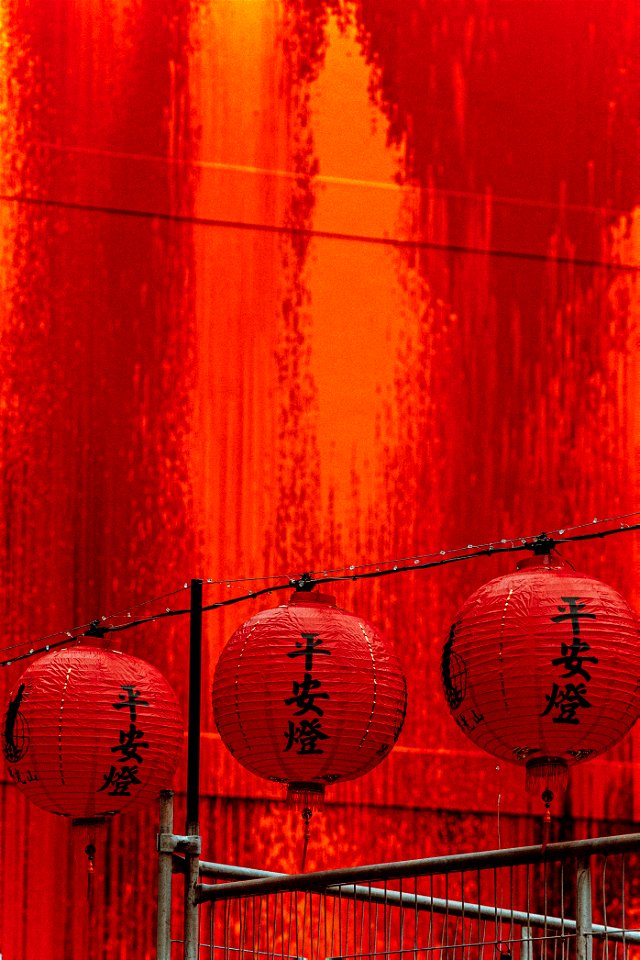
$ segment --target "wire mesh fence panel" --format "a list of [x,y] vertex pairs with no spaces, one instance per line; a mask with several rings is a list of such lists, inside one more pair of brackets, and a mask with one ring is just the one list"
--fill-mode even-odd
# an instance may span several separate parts
[[640,927],[640,858],[633,852],[592,859],[592,903],[594,930],[594,940],[593,955],[596,960],[617,960],[621,959],[640,960],[640,945],[636,932]]
[[[215,876],[219,882],[200,884],[199,937],[196,960],[640,960],[640,837],[633,836],[579,842],[468,855],[288,877],[209,863],[201,865],[202,877]],[[182,960],[181,941],[176,936],[170,960]]]

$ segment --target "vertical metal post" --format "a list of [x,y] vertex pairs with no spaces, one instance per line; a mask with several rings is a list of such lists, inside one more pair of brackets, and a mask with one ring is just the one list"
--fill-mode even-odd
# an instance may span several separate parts
[[[173,853],[161,851],[158,854],[158,905],[157,928],[157,960],[171,960],[171,918],[172,896],[172,869]],[[160,808],[159,829],[160,835],[168,835],[173,833],[173,790],[163,790],[160,794]]]
[[[187,853],[185,857],[185,889],[184,912],[184,960],[197,960],[199,951],[199,912],[196,900],[196,890],[199,880],[199,855]],[[189,835],[197,836],[197,831]]]
[[592,960],[592,902],[590,860],[587,856],[577,860],[576,893],[576,960]]
[[198,824],[199,818],[200,733],[201,711],[202,644],[203,580],[193,579],[191,583],[189,667],[189,697],[187,795],[187,834],[189,824]]
[[529,926],[523,926],[521,929],[521,941],[520,960],[533,960],[533,951],[532,928]]
[[[203,580],[191,579],[190,627],[189,684],[188,750],[186,832],[188,836],[199,836],[199,789],[202,656],[202,628]],[[196,900],[196,889],[199,879],[199,855],[187,852],[185,859],[184,943],[184,960],[197,960],[199,948],[198,941],[198,906]]]

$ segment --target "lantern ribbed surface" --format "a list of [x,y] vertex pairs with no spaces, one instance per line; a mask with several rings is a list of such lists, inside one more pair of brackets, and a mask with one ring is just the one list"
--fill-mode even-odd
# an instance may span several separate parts
[[215,720],[223,742],[242,765],[263,778],[291,785],[289,795],[298,795],[306,806],[322,795],[324,785],[361,776],[375,767],[391,750],[401,731],[406,708],[406,683],[398,661],[376,629],[361,618],[335,606],[335,600],[321,593],[298,591],[287,604],[255,615],[235,632],[224,649],[216,668],[213,686],[213,704]]
[[184,726],[175,694],[163,676],[149,663],[118,651],[91,646],[80,646],[48,653],[30,665],[12,690],[4,722],[3,750],[11,778],[28,799],[49,812],[81,819],[107,816],[154,800],[161,789],[169,787],[182,750]]
[[482,749],[501,759],[527,765],[530,782],[546,783],[548,787],[561,786],[565,767],[594,757],[610,748],[628,732],[639,714],[640,643],[637,617],[618,592],[601,581],[576,572],[555,557],[541,556],[521,561],[516,572],[495,579],[480,588],[466,602],[456,617],[442,652],[442,677],[447,703],[458,726]]

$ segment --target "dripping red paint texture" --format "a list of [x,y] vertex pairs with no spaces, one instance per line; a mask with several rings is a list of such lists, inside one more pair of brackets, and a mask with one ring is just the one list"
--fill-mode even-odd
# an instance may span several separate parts
[[[12,95],[2,108],[4,193],[24,197],[26,202],[3,202],[3,333],[2,572],[9,589],[3,596],[3,635],[8,646],[73,625],[176,586],[176,572],[192,566],[194,536],[189,526],[187,445],[193,292],[186,281],[193,271],[189,226],[166,219],[189,204],[190,177],[174,176],[189,147],[184,137],[188,103],[185,71],[188,29],[187,4],[68,3],[62,0],[15,4],[3,19],[3,74]],[[142,847],[155,815],[144,812],[110,828],[105,846],[97,844],[94,912],[91,917],[76,905],[85,902],[86,863],[77,862],[71,827],[22,800],[12,784],[2,784],[3,897],[0,912],[0,951],[5,957],[44,958],[150,955],[151,928],[136,921],[137,888],[152,890],[153,857],[142,863],[131,852]],[[147,659],[168,676],[184,706],[183,635],[172,627],[159,633],[147,628],[126,651]],[[24,664],[2,673],[8,692]]]
[[[634,509],[638,476],[637,292],[632,265],[638,262],[638,16],[633,0],[528,3],[392,0],[221,3],[169,0],[11,1],[2,19],[2,337],[1,562],[6,647],[179,588],[193,575],[223,582],[206,588],[209,602],[229,596],[226,583],[243,576],[288,575],[538,532]],[[336,587],[337,602],[376,625],[408,666],[408,710],[403,734],[384,765],[356,782],[336,785],[309,850],[309,869],[494,846],[497,796],[502,793],[502,844],[535,841],[540,833],[518,771],[499,770],[456,729],[439,691],[439,645],[464,597],[513,565],[494,557],[437,571]],[[59,821],[26,805],[6,778],[2,785],[0,953],[24,959],[152,957],[154,895],[154,816],[146,813],[113,822],[96,873],[96,901],[90,932],[77,905],[78,872]],[[279,870],[299,863],[294,820],[272,788],[227,759],[207,703],[204,720],[202,831],[207,858]],[[564,836],[613,831],[636,820],[633,735],[604,757],[576,769],[555,829]],[[187,628],[177,619],[130,631],[122,647],[165,672],[184,707]],[[568,559],[639,605],[633,571],[638,549],[632,534],[576,548]],[[207,615],[204,660],[209,681],[223,646],[238,626],[270,604],[251,603]],[[183,777],[177,776],[178,822],[183,810]],[[5,670],[8,691],[20,672]]]

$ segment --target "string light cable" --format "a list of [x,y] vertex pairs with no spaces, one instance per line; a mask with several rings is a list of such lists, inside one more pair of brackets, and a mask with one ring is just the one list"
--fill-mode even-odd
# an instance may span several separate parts
[[[235,584],[274,581],[267,586],[203,606],[203,612],[216,610],[285,590],[309,591],[323,584],[364,580],[421,570],[431,569],[459,562],[505,553],[530,551],[536,554],[549,554],[565,543],[602,539],[612,535],[640,530],[640,522],[630,523],[625,522],[640,517],[640,511],[615,517],[592,521],[535,535],[505,538],[482,544],[469,544],[465,547],[443,549],[435,553],[382,561],[351,564],[346,567],[307,572],[295,577],[287,575],[271,575],[219,580],[207,579],[204,584],[230,587]],[[183,593],[190,585],[185,581],[182,587],[156,597],[142,601],[133,606],[101,617],[81,626],[47,635],[32,642],[29,651],[0,661],[0,667],[7,667],[22,660],[67,645],[84,637],[102,638],[108,634],[119,632],[163,619],[190,615],[190,608],[173,609],[169,607],[145,617],[133,618],[133,612]],[[599,530],[593,527],[617,522],[618,526]],[[21,643],[4,648],[4,652],[27,645]],[[121,623],[110,623],[123,617],[127,618]],[[590,532],[578,532],[588,528]]]
[[[82,636],[91,635],[91,631],[95,631],[101,623],[126,616],[128,619],[133,617],[133,611],[170,598],[183,591],[189,585],[185,583],[183,587],[155,597],[146,599],[120,610],[83,624],[67,629],[60,630],[39,638],[35,643],[46,646],[36,649],[30,649],[28,653],[1,664],[0,666],[6,666],[18,659],[22,659],[63,646]],[[22,642],[0,648],[2,652],[24,647],[26,642]],[[150,618],[131,620],[132,624],[150,621],[154,617]],[[49,642],[60,636],[62,639],[56,642]],[[185,610],[180,613],[188,613],[190,610]]]

